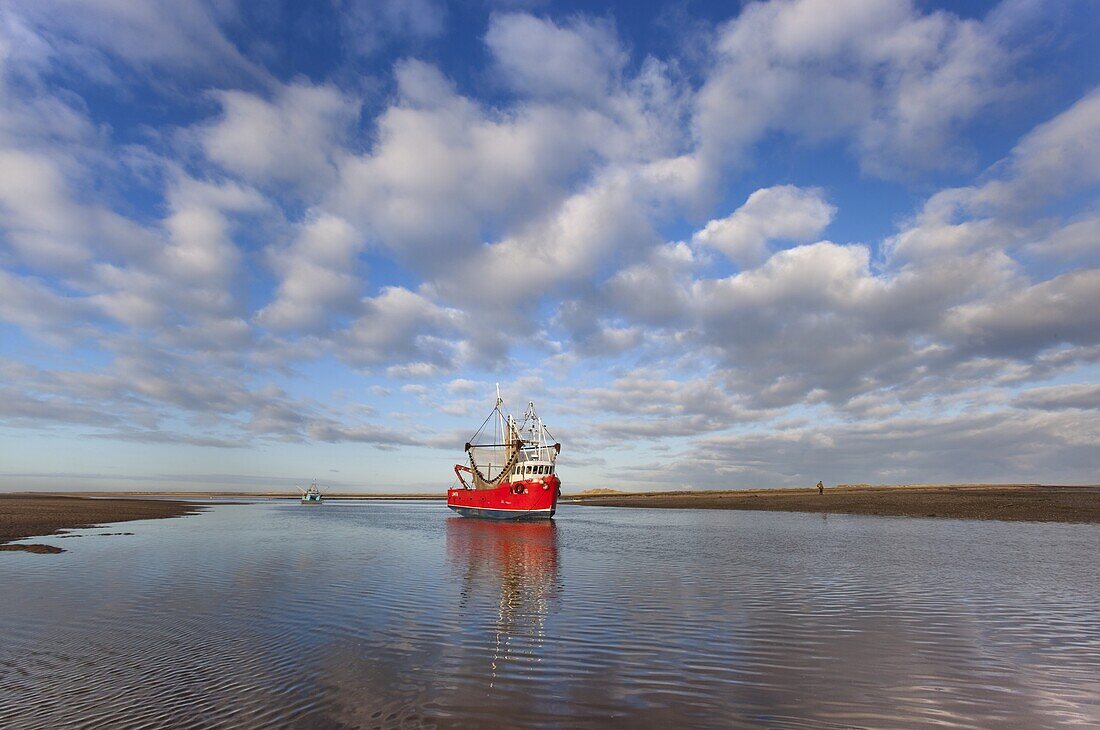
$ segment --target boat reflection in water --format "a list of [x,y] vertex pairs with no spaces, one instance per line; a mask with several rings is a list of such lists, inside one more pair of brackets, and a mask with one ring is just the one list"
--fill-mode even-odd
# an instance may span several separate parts
[[562,588],[560,577],[556,525],[553,521],[516,522],[476,520],[454,517],[446,519],[446,539],[448,559],[461,578],[461,597],[459,609],[470,621],[470,629],[486,626],[485,615],[491,615],[495,604],[496,618],[489,627],[492,674],[494,678],[511,661],[538,661],[532,652],[545,643],[547,618],[557,609]]

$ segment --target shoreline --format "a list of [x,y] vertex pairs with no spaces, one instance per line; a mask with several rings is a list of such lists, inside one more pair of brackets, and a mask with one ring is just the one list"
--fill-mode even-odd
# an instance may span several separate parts
[[12,541],[35,537],[46,537],[60,535],[74,529],[94,528],[109,523],[179,517],[197,514],[205,508],[201,505],[178,500],[125,498],[98,498],[23,493],[19,494],[0,494],[0,551],[22,551],[43,554],[63,553],[63,548],[42,544],[11,544]]
[[711,491],[703,492],[670,492],[595,494],[563,497],[562,502],[590,506],[645,508],[750,510],[856,515],[1052,522],[1086,524],[1100,524],[1100,485],[1076,486],[1056,486],[1033,484],[985,485],[962,484],[958,485],[911,485],[891,486],[845,485],[826,488],[822,495],[814,488]]

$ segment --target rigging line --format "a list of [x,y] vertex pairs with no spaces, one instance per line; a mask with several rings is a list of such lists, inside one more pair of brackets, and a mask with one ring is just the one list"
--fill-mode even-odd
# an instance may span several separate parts
[[[503,412],[498,404],[494,408],[483,422],[477,431],[471,439],[471,443],[475,440],[485,427],[494,414],[499,413],[502,417],[506,417],[506,408]],[[471,445],[477,445],[476,443]]]
[[474,441],[484,428],[485,426],[497,411],[497,406],[493,409],[471,439],[471,442]]

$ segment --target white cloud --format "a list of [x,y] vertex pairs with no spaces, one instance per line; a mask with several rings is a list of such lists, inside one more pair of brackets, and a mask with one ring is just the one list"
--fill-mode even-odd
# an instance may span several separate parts
[[357,2],[353,0],[335,0],[334,4],[339,16],[343,35],[347,43],[357,54],[368,55],[376,53],[388,43],[398,40],[420,41],[437,37],[444,31],[447,13],[444,4],[435,0],[374,0],[370,2]]
[[1047,410],[1078,409],[1089,410],[1100,410],[1100,385],[1094,384],[1077,383],[1073,384],[1031,388],[1023,391],[1017,398],[1015,402],[1019,407]]
[[827,483],[943,483],[972,481],[1049,483],[1052,473],[1069,482],[1092,483],[1097,466],[1095,445],[1100,437],[1093,414],[1072,411],[1044,412],[997,409],[957,414],[912,414],[891,418],[819,425],[800,425],[780,431],[768,430],[708,436],[685,454],[661,463],[624,468],[616,474],[624,483],[648,486],[675,484],[690,488],[734,488],[794,485],[807,486],[822,478]]
[[688,379],[674,379],[664,370],[639,368],[616,378],[606,386],[580,389],[570,394],[572,402],[581,403],[586,413],[599,413],[600,417],[591,429],[604,443],[621,443],[634,437],[656,440],[721,431],[737,426],[760,421],[775,413],[751,408],[746,400],[732,395],[723,383],[719,373]]
[[757,190],[752,193],[744,204],[728,217],[709,221],[704,228],[693,235],[693,242],[720,250],[731,260],[743,266],[760,264],[767,256],[768,243],[775,240],[807,241],[820,234],[831,221],[836,211],[835,207],[826,202],[823,191],[817,188],[803,189],[790,184]]
[[317,331],[335,314],[355,312],[362,280],[356,274],[356,260],[363,243],[361,235],[343,219],[321,212],[301,225],[296,240],[286,249],[272,253],[273,265],[282,277],[274,299],[257,314],[257,320],[264,325],[279,330]]
[[984,251],[1014,252],[1021,250],[1032,254],[1081,260],[1097,250],[1097,232],[1093,213],[1085,212],[1067,223],[1056,217],[1039,218],[1034,213],[1055,200],[1086,191],[1100,180],[1100,146],[1094,141],[1100,137],[1100,91],[1092,90],[1069,108],[1025,135],[1006,158],[990,168],[978,184],[943,190],[931,196],[913,218],[896,235],[886,240],[884,248],[891,263],[898,266],[905,262],[929,262]]
[[87,262],[92,255],[87,226],[88,211],[70,199],[64,174],[53,160],[42,154],[28,153],[12,149],[0,149],[0,224],[6,231],[8,240],[22,260],[39,269],[71,269]]
[[476,253],[457,263],[452,275],[441,279],[434,287],[452,299],[479,308],[497,309],[532,308],[551,290],[559,290],[563,284],[585,280],[613,254],[621,261],[658,240],[640,195],[642,191],[632,176],[612,175],[569,197],[555,210],[497,242],[482,246]]
[[284,182],[298,185],[307,192],[321,189],[332,181],[349,132],[358,115],[359,103],[333,87],[299,82],[279,87],[270,101],[252,93],[236,90],[225,90],[214,93],[222,108],[221,118],[201,130],[201,143],[207,156],[218,164],[259,184]]
[[461,378],[457,378],[450,381],[447,385],[447,391],[452,394],[459,395],[470,395],[475,393],[482,389],[482,386],[478,383],[469,379]]
[[718,32],[715,63],[698,95],[695,122],[703,160],[745,162],[752,145],[770,131],[789,132],[812,142],[835,137],[847,138],[865,170],[880,176],[897,177],[920,169],[955,168],[967,156],[957,146],[956,130],[1005,95],[1009,57],[991,28],[941,11],[923,15],[906,0],[847,1],[797,0],[751,4]]
[[499,72],[512,88],[525,95],[552,99],[559,102],[564,98],[575,97],[591,102],[600,100],[608,94],[626,62],[627,56],[620,46],[617,35],[609,24],[577,18],[565,26],[524,13],[507,13],[492,15],[485,41],[496,62]]
[[162,0],[136,3],[125,0],[60,0],[47,4],[31,0],[12,0],[16,11],[37,28],[64,38],[80,46],[94,48],[118,58],[135,68],[158,67],[215,78],[243,77],[250,80],[265,82],[270,78],[265,70],[245,58],[225,34],[223,25],[234,18],[235,4],[227,2],[196,0],[184,3]]
[[212,183],[177,174],[167,192],[168,215],[156,225],[140,230],[140,248],[133,248],[117,263],[102,259],[83,272],[76,282],[98,309],[126,327],[145,330],[166,344],[211,351],[235,352],[251,338],[234,289],[242,255],[234,239],[241,218],[268,212],[268,201],[254,190],[232,183]]
[[427,376],[452,367],[457,343],[454,335],[465,325],[465,317],[458,311],[438,306],[422,295],[400,287],[386,287],[376,296],[362,300],[361,314],[338,339],[338,354],[352,364],[367,366],[396,363]]
[[42,77],[56,59],[57,53],[52,45],[27,25],[24,20],[13,12],[0,10],[0,146],[18,145],[22,151],[40,150],[44,147],[59,148],[71,151],[96,140],[100,133],[86,115],[81,99],[70,96],[59,97],[51,93],[48,84]]
[[1039,240],[1029,243],[1026,248],[1029,252],[1037,255],[1055,257],[1067,260],[1095,259],[1100,256],[1100,215],[1088,215],[1063,226],[1057,227]]
[[1023,358],[1059,344],[1088,345],[1100,343],[1100,268],[1071,272],[1000,297],[994,297],[955,308],[945,320],[946,333],[968,351],[1004,354]]
[[660,335],[647,340],[664,352],[693,352],[718,366],[755,407],[784,406],[809,400],[842,403],[868,392],[923,383],[925,389],[971,355],[964,340],[945,335],[944,323],[952,309],[1015,291],[1022,283],[1019,267],[1001,253],[980,253],[878,273],[871,267],[871,251],[864,246],[820,242],[779,251],[758,268],[720,279],[703,278],[684,244],[656,248],[648,260],[625,268],[613,277],[595,306],[605,306],[623,318],[619,327],[639,323],[660,329]]
[[484,230],[520,225],[531,216],[537,216],[566,195],[565,182],[584,161],[586,134],[571,125],[569,116],[553,108],[534,108],[510,115],[496,115],[454,92],[450,83],[434,67],[410,60],[397,67],[399,101],[377,117],[377,141],[369,154],[345,160],[341,168],[341,179],[328,208],[370,231],[405,262],[430,276],[451,267],[479,245]]
[[37,278],[17,275],[0,268],[0,319],[16,324],[29,334],[62,345],[70,344],[79,339],[92,336],[95,331],[86,325],[89,319],[94,319],[94,309],[85,298],[63,296],[42,280]]
[[688,321],[691,295],[691,284],[699,258],[686,243],[681,242],[653,247],[642,261],[622,268],[613,275],[603,288],[609,305],[633,320],[658,326],[678,326]]
[[1002,185],[995,180],[986,185],[976,193],[977,200],[984,203],[1003,203],[1026,206],[1050,197],[1100,182],[1100,87],[1093,89],[1065,111],[1031,131],[1015,146],[1007,163],[1007,182]]
[[370,424],[347,426],[330,423],[314,423],[309,426],[308,435],[313,440],[332,443],[348,442],[361,443],[367,443],[382,449],[400,446],[412,446],[419,445],[419,441],[404,433],[382,426]]

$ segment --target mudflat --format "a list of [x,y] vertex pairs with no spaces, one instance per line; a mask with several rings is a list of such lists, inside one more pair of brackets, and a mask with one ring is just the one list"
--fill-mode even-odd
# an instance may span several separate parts
[[11,495],[0,494],[0,551],[19,550],[40,553],[54,553],[63,552],[62,548],[39,544],[6,544],[12,541],[34,536],[54,535],[70,529],[90,528],[104,523],[183,516],[197,513],[203,508],[196,504],[174,500],[115,498],[96,499],[77,497],[15,494]]
[[819,494],[817,488],[646,493],[584,494],[562,500],[595,506],[751,510],[857,514],[866,515],[957,518],[962,519],[1080,523],[1100,523],[1100,485],[1082,486],[1007,485],[968,485],[841,486],[826,488],[824,494]]

